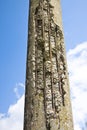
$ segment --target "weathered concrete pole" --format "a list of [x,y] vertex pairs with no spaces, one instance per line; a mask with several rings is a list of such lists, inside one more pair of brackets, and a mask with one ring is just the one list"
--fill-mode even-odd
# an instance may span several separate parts
[[27,58],[26,81],[25,104],[24,121],[24,130],[73,130],[72,112],[71,111],[69,84],[68,80],[67,67],[65,50],[64,43],[64,39],[63,34],[61,13],[60,0],[30,0],[30,8],[28,36]]

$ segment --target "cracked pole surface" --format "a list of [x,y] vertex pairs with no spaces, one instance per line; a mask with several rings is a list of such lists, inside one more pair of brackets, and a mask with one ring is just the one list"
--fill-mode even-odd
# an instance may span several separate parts
[[24,122],[24,130],[73,130],[72,112],[71,107],[70,98],[70,94],[68,78],[67,69],[66,56],[64,42],[61,13],[60,0],[30,0],[29,24],[28,32],[28,36],[27,57],[26,80],[25,101]]

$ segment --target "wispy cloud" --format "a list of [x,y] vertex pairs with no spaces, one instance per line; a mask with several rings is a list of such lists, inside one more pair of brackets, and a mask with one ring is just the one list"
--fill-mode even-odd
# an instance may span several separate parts
[[[70,79],[71,92],[72,104],[73,110],[74,124],[74,130],[86,130],[87,128],[85,128],[85,123],[87,120],[87,87],[87,42],[77,45],[74,49],[72,49],[67,52],[68,64]],[[20,90],[21,89],[25,89],[24,84],[20,83],[18,83],[14,89],[14,91],[17,97],[17,101],[16,104],[10,105],[8,110],[7,113],[2,114],[1,112],[0,117],[0,130],[22,130],[23,128],[23,122],[24,104],[24,94],[22,93],[21,95]]]
[[[16,94],[16,98],[20,99],[18,98],[20,98],[24,91],[25,87],[25,85],[23,83],[19,82],[18,84],[17,82],[14,88],[14,93]],[[20,91],[22,90],[22,94],[21,93]]]

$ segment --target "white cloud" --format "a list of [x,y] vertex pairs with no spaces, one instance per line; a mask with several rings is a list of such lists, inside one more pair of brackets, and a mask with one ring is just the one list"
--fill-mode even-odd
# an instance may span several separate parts
[[0,130],[22,130],[23,128],[23,120],[24,106],[24,95],[22,95],[18,100],[17,98],[17,102],[14,104],[10,105],[8,110],[7,113],[3,114],[0,114]]
[[85,42],[83,43],[78,45],[73,49],[69,50],[69,52],[67,54],[68,60],[68,64],[70,76],[70,82],[71,90],[72,100],[73,114],[74,118],[75,130],[82,130],[82,128],[85,128],[85,121],[87,121],[87,100],[86,102],[87,96],[87,42]]
[[[72,101],[73,113],[74,121],[75,127],[74,125],[74,130],[82,130],[83,127],[84,129],[85,130],[86,130],[85,125],[85,121],[87,121],[87,88],[87,55],[87,42],[77,45],[74,49],[69,50],[67,54],[68,62],[69,72],[70,76],[70,80],[71,92]],[[18,83],[14,90],[17,97],[18,95],[18,98],[16,104],[10,105],[10,106],[7,113],[5,114],[0,114],[0,130],[22,130],[23,128],[23,122],[24,104],[24,97],[23,93],[21,96],[20,91],[20,87],[24,88],[24,85],[22,83]]]
[[0,119],[0,130],[22,130],[23,128],[23,120],[24,106],[24,102],[23,104],[24,100],[24,96],[22,96],[17,102],[16,104],[10,106],[8,111],[5,116],[4,114]]

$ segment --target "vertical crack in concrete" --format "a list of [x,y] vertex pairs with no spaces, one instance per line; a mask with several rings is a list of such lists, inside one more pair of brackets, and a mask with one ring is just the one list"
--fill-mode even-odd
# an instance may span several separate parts
[[[44,96],[46,119],[47,128],[50,129],[50,120],[55,118],[59,118],[59,113],[61,110],[62,103],[64,107],[64,104],[65,106],[64,99],[65,91],[63,87],[64,82],[63,84],[64,77],[62,76],[65,76],[63,72],[64,72],[63,63],[64,65],[63,53],[61,42],[62,31],[60,30],[59,26],[54,23],[53,16],[54,18],[53,9],[54,7],[52,6],[48,0],[45,0],[40,2],[38,7],[36,8],[35,15],[36,33],[36,82],[37,92],[39,88],[40,89],[44,89]],[[44,87],[42,83],[40,83],[44,81]],[[59,52],[56,50],[59,49]],[[42,78],[43,75],[43,80]],[[39,81],[41,80],[41,82]],[[38,85],[37,83],[38,81]]]

